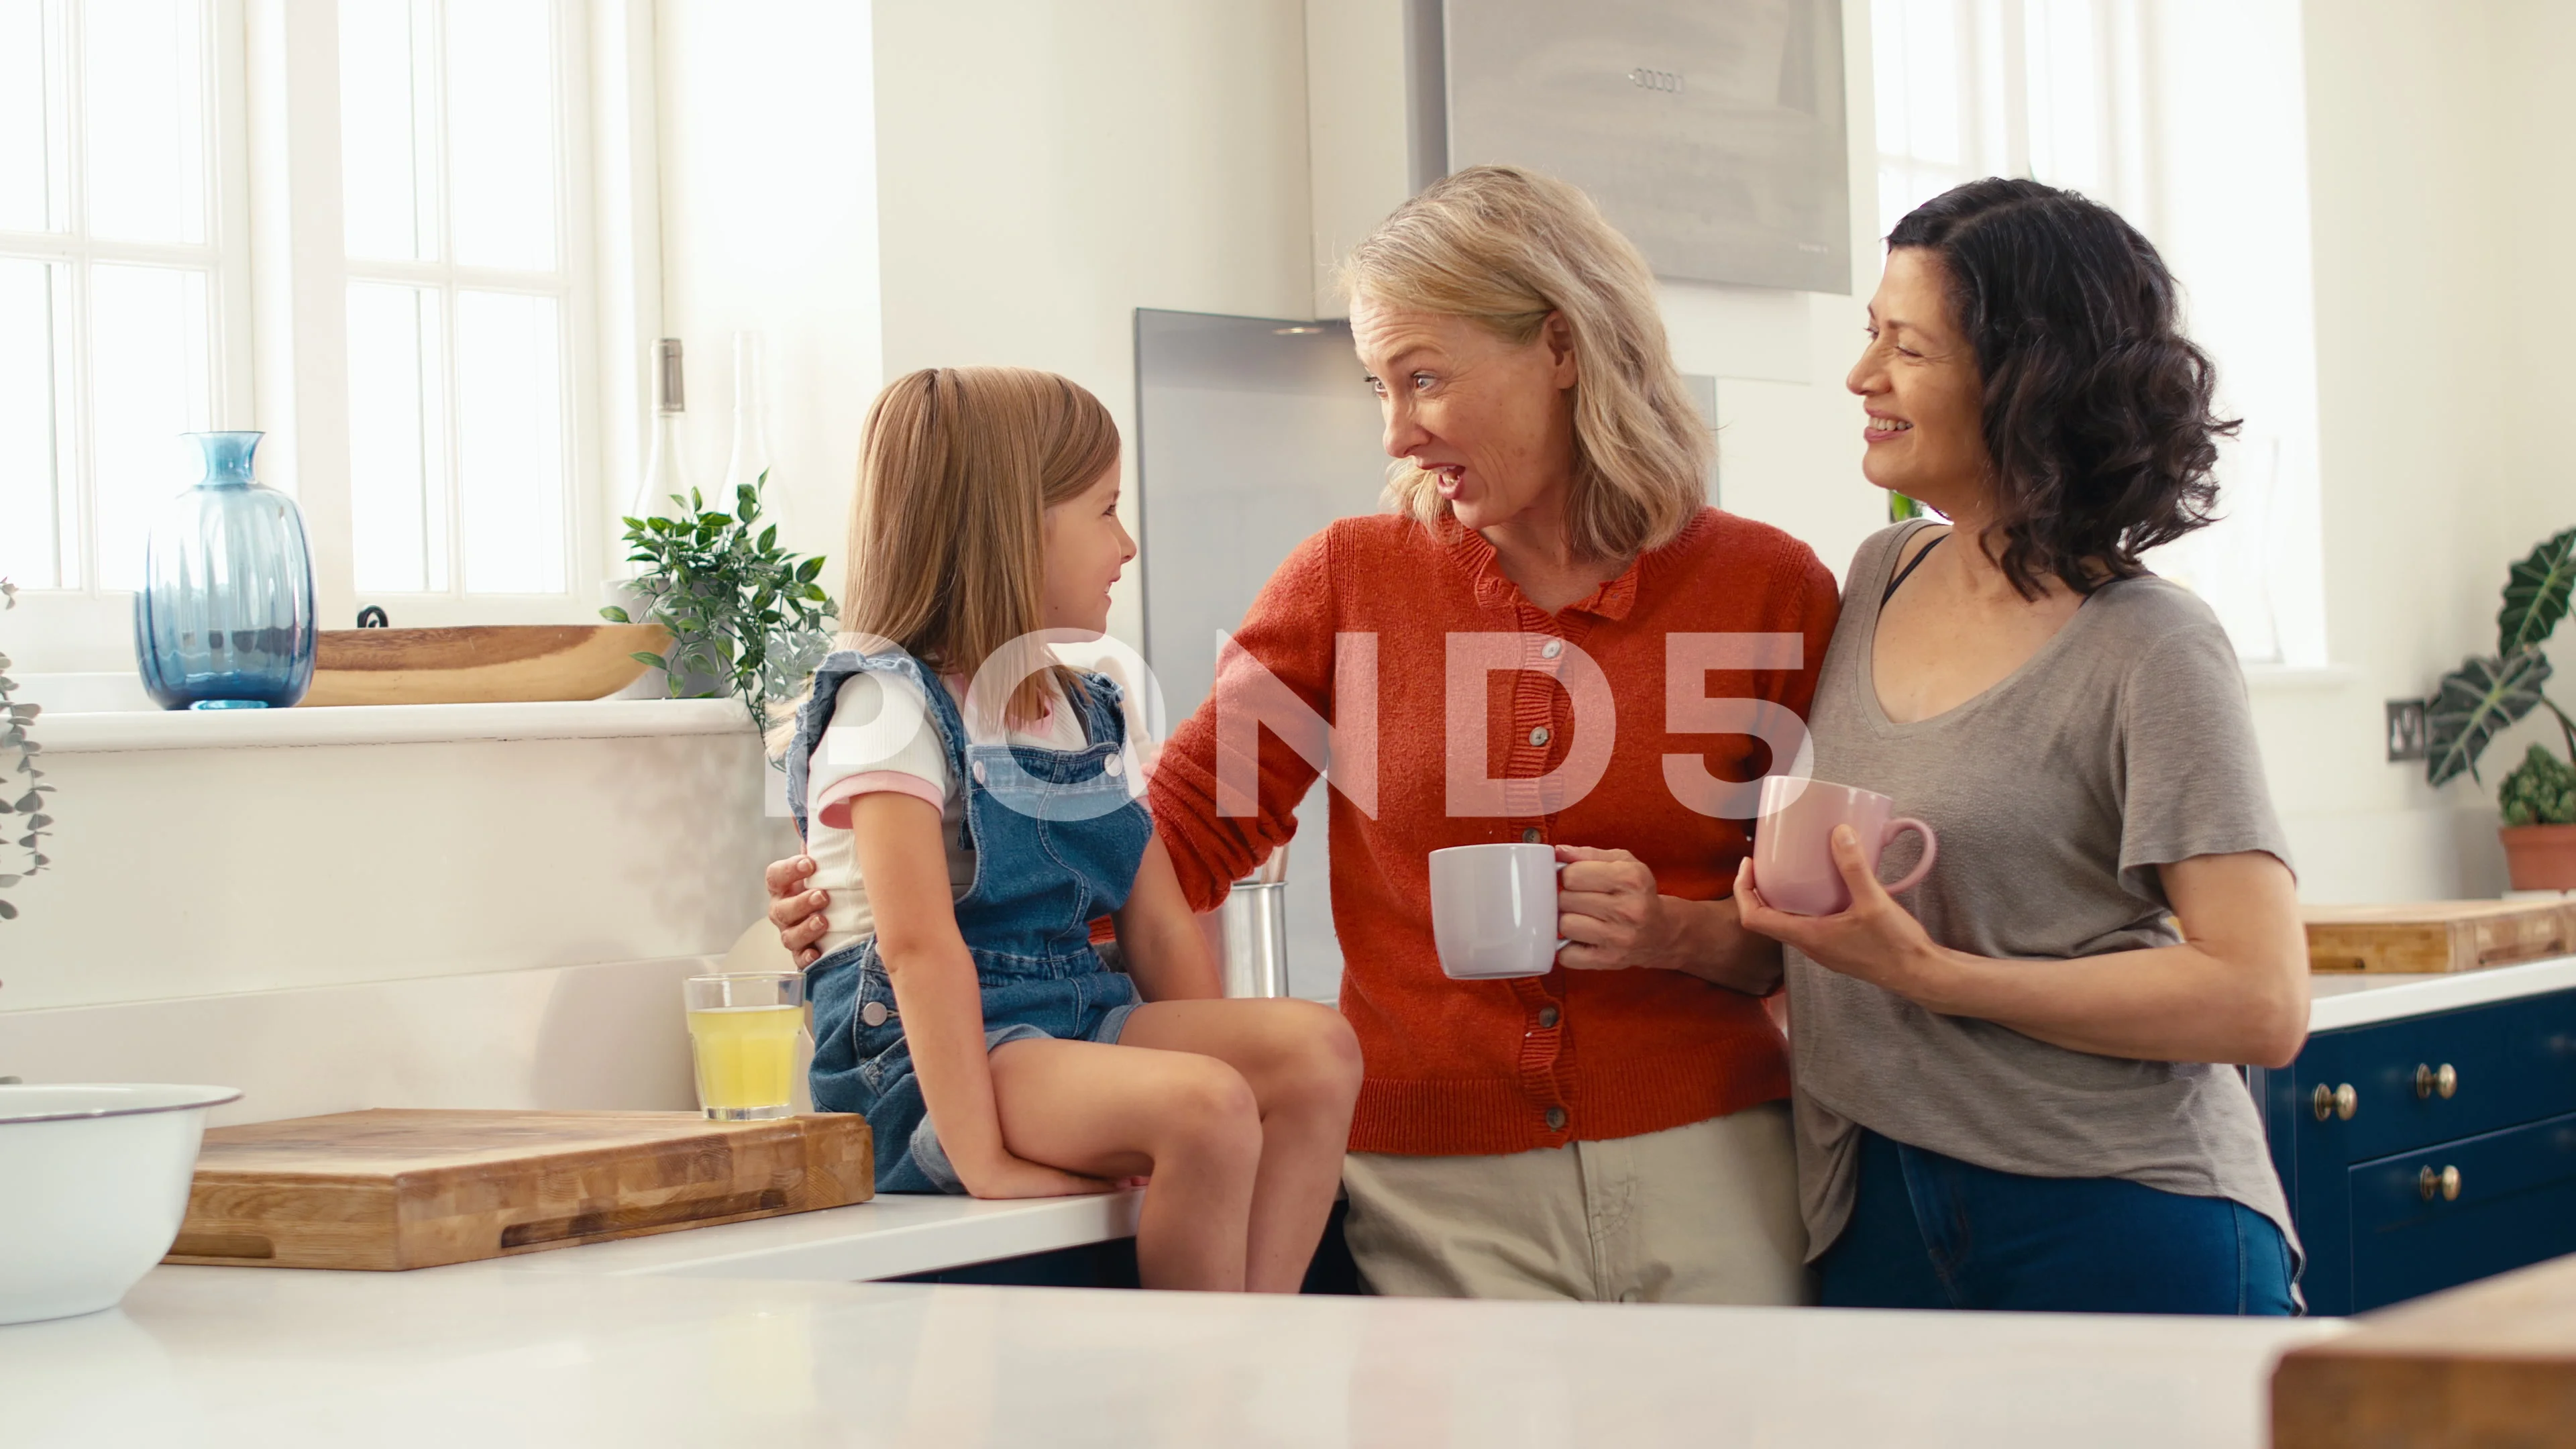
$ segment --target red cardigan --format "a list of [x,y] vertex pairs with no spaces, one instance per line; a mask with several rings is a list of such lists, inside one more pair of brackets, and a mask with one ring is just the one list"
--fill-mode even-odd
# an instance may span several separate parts
[[[1835,583],[1807,546],[1769,526],[1706,508],[1671,542],[1556,616],[1539,611],[1498,570],[1490,544],[1451,522],[1434,529],[1392,515],[1342,520],[1302,544],[1267,582],[1235,639],[1309,707],[1335,723],[1335,635],[1377,633],[1378,757],[1375,819],[1334,788],[1329,806],[1333,915],[1346,963],[1340,1001],[1363,1050],[1366,1074],[1349,1145],[1353,1150],[1421,1155],[1497,1154],[1661,1131],[1788,1095],[1782,1040],[1757,999],[1670,970],[1554,971],[1540,979],[1465,983],[1442,975],[1431,936],[1426,857],[1443,846],[1528,839],[1631,850],[1653,868],[1663,893],[1700,900],[1724,897],[1748,845],[1747,822],[1703,816],[1679,803],[1664,781],[1663,755],[1698,755],[1719,780],[1752,780],[1766,767],[1767,748],[1748,736],[1666,733],[1666,634],[1755,631],[1803,635],[1803,667],[1708,673],[1706,697],[1761,697],[1805,716],[1838,609]],[[1613,751],[1598,784],[1578,801],[1534,801],[1528,788],[1503,790],[1506,816],[1449,816],[1444,755],[1448,634],[1512,631],[1560,637],[1599,663],[1616,705]],[[1214,700],[1178,729],[1157,761],[1148,803],[1192,906],[1206,910],[1295,827],[1293,811],[1319,773],[1281,739],[1260,734],[1257,813],[1229,817],[1218,812]],[[1488,674],[1487,777],[1526,780],[1555,768],[1577,742],[1568,692],[1537,666]]]

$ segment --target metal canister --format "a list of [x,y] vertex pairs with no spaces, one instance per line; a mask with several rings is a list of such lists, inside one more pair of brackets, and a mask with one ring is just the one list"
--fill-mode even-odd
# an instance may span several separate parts
[[1281,845],[1252,874],[1235,883],[1215,914],[1214,936],[1226,998],[1273,998],[1290,996],[1287,953],[1287,846]]

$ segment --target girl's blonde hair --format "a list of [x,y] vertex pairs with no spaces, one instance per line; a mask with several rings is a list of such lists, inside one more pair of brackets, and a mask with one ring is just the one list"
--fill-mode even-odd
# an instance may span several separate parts
[[927,368],[899,378],[879,393],[864,423],[856,494],[847,537],[841,628],[867,648],[900,647],[936,673],[973,675],[998,654],[1014,649],[1019,681],[1001,712],[1008,723],[1024,724],[1045,714],[1051,685],[1072,698],[1079,682],[1030,638],[1041,628],[1046,508],[1080,495],[1119,462],[1120,438],[1113,417],[1093,394],[1065,377],[1022,367]]
[[[1579,555],[1599,560],[1625,559],[1671,541],[1706,502],[1705,481],[1716,447],[1708,425],[1689,401],[1669,349],[1652,272],[1636,247],[1607,223],[1584,192],[1564,182],[1516,167],[1485,165],[1461,170],[1423,189],[1357,245],[1338,271],[1343,294],[1475,321],[1511,345],[1524,346],[1539,336],[1550,314],[1565,318],[1578,364],[1574,393],[1574,464],[1566,520],[1569,543]],[[1399,462],[1386,489],[1386,504],[1429,525],[1449,514],[1431,474]]]

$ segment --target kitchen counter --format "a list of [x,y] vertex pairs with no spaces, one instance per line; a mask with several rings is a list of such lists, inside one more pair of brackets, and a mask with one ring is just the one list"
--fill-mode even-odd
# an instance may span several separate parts
[[[1138,1195],[1131,1192],[1098,1197],[993,1202],[923,1195],[887,1195],[862,1205],[526,1255],[430,1271],[441,1273],[577,1273],[625,1276],[682,1276],[850,1282],[900,1277],[1133,1236]],[[2451,975],[2321,975],[2314,978],[2313,1030],[2323,1031],[2576,987],[2576,957]]]
[[2322,1032],[2576,988],[2576,955],[2509,966],[2445,974],[2417,975],[2389,973],[2317,973],[2312,975],[2311,1032]]
[[164,1267],[147,1276],[119,1311],[0,1330],[0,1442],[14,1449],[197,1446],[645,1446],[937,1444],[1401,1445],[1736,1444],[1834,1446],[2258,1446],[2264,1442],[2265,1381],[2281,1352],[2344,1332],[2343,1323],[1291,1298],[443,1270],[398,1275]]
[[437,1276],[576,1274],[623,1277],[696,1277],[843,1282],[889,1279],[1133,1237],[1142,1193],[1131,1190],[1096,1196],[987,1201],[959,1196],[887,1193],[862,1204],[420,1270]]

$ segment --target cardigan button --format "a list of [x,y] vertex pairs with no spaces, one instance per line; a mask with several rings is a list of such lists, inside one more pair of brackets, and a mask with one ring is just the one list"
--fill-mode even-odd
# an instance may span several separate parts
[[1563,645],[1562,640],[1550,639],[1540,649],[1541,657],[1548,659],[1555,659],[1562,653]]
[[1563,1131],[1567,1125],[1568,1117],[1565,1109],[1560,1106],[1551,1106],[1546,1109],[1545,1118],[1549,1130],[1553,1132]]
[[1538,1025],[1543,1029],[1556,1027],[1561,1019],[1561,1013],[1557,1006],[1550,1004],[1541,1007],[1537,1015]]
[[1534,827],[1524,829],[1521,836],[1522,842],[1532,844],[1539,843],[1541,836],[1540,830]]
[[1533,729],[1528,736],[1529,742],[1532,746],[1543,747],[1548,743],[1551,737],[1550,732],[1544,725]]

